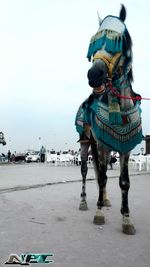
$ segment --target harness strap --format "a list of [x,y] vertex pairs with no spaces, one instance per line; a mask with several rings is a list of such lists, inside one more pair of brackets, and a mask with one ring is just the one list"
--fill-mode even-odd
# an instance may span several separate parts
[[100,54],[96,54],[93,58],[93,62],[94,61],[98,59],[100,59],[104,61],[108,68],[109,79],[110,77],[111,79],[113,75],[113,71],[115,66],[117,62],[121,56],[121,52],[116,53],[112,58],[111,58],[105,55]]

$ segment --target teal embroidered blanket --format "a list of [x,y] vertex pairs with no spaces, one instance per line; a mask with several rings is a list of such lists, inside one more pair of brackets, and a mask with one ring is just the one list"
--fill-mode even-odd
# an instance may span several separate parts
[[76,129],[80,135],[84,130],[84,123],[89,123],[91,126],[91,128],[94,138],[100,142],[110,150],[112,150],[125,153],[130,151],[135,148],[135,146],[141,142],[143,138],[142,132],[141,119],[141,114],[140,103],[137,101],[135,105],[130,110],[126,111],[121,111],[121,116],[127,119],[125,124],[124,119],[122,125],[111,125],[109,119],[109,113],[108,106],[99,100],[95,99],[95,100],[89,108],[85,101],[84,109],[82,104],[77,113],[75,123]]

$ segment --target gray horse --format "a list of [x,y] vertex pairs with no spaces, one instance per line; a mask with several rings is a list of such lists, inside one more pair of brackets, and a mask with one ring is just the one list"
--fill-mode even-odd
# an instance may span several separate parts
[[[130,186],[128,167],[128,163],[130,155],[132,149],[143,140],[141,121],[141,113],[140,104],[141,96],[135,93],[132,88],[133,77],[132,68],[132,40],[124,22],[126,18],[126,9],[122,4],[119,17],[108,15],[102,20],[99,19],[99,28],[97,32],[91,39],[89,46],[87,57],[89,61],[92,61],[92,66],[89,70],[87,75],[89,84],[93,89],[92,93],[80,106],[76,116],[76,128],[80,136],[81,148],[84,147],[83,151],[88,151],[89,146],[91,146],[95,172],[99,188],[99,192],[96,215],[94,217],[94,224],[105,224],[105,217],[102,209],[104,205],[110,205],[109,199],[106,195],[107,171],[107,167],[110,151],[118,151],[120,155],[120,170],[119,183],[122,195],[121,211],[122,217],[122,229],[125,234],[135,234],[135,228],[129,214],[128,199],[128,193]],[[81,173],[83,177],[80,209],[84,210],[87,209],[85,183],[86,185],[87,166],[86,157],[84,158],[81,153]]]

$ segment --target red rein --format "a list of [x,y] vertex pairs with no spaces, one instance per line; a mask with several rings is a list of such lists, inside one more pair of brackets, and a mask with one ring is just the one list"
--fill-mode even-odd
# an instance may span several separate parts
[[118,93],[116,88],[113,88],[111,82],[109,85],[109,88],[114,95],[119,98],[124,99],[140,100],[150,100],[150,98],[144,98],[140,96],[133,97],[129,96],[124,96]]

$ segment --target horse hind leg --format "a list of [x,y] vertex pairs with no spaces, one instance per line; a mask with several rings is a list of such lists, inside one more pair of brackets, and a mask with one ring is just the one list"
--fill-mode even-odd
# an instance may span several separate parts
[[[106,207],[111,207],[111,203],[108,196],[106,189],[106,186],[104,186],[103,191],[103,206]],[[107,152],[105,152],[105,155],[106,159],[104,165],[105,163],[105,171],[104,171],[106,174],[108,166],[108,162],[110,161],[110,154],[107,150]],[[106,180],[107,182],[107,178],[106,176]]]
[[130,217],[129,213],[130,213],[128,205],[128,194],[130,186],[130,183],[128,171],[128,162],[130,154],[129,153],[127,154],[120,154],[120,164],[121,170],[119,180],[119,184],[121,189],[122,197],[121,211],[122,217],[122,229],[123,233],[130,235],[134,235],[136,232],[132,219]]
[[103,150],[103,148],[98,145],[99,146],[93,146],[92,149],[93,159],[95,172],[99,188],[99,195],[97,205],[97,209],[96,213],[94,217],[93,223],[96,224],[101,225],[105,224],[105,217],[103,212],[102,209],[104,205],[104,197],[108,200],[106,192],[107,174],[106,176],[107,166],[107,156],[106,158],[107,153],[104,152],[107,152]]

